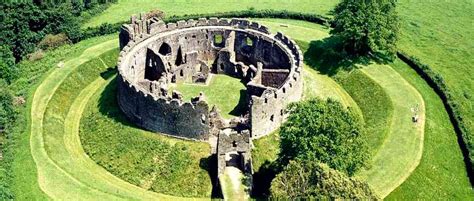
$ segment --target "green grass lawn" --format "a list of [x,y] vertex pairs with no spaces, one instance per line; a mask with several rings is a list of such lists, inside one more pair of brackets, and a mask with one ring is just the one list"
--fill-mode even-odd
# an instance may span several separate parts
[[190,101],[192,97],[198,97],[200,92],[203,92],[206,100],[211,108],[214,104],[218,108],[223,118],[229,119],[235,116],[239,116],[244,112],[246,105],[246,88],[244,84],[238,79],[227,75],[219,74],[212,74],[208,85],[200,84],[193,84],[185,83],[175,84],[170,87],[170,91],[175,90],[181,92],[185,101]]
[[437,95],[415,71],[398,59],[392,65],[395,70],[399,73],[419,91],[425,101],[426,115],[427,117],[425,127],[424,146],[422,159],[420,164],[417,168],[403,184],[389,195],[386,199],[393,200],[473,200],[474,196],[474,192],[467,177],[462,155],[459,147],[454,129],[450,122],[448,115],[444,109],[441,101]]
[[164,11],[167,16],[177,15],[214,13],[219,12],[245,10],[250,8],[261,9],[265,9],[286,10],[304,12],[311,12],[323,14],[327,14],[336,4],[337,2],[333,0],[318,0],[317,2],[308,0],[294,0],[290,1],[274,0],[260,0],[256,2],[255,0],[200,0],[119,0],[119,3],[112,5],[102,13],[92,18],[86,23],[85,22],[84,27],[91,27],[98,26],[104,23],[113,23],[128,20],[132,14],[136,14],[156,9]]
[[431,66],[434,70],[442,75],[448,86],[454,93],[455,99],[459,101],[462,114],[473,139],[474,141],[474,78],[473,73],[474,53],[474,28],[473,24],[474,14],[474,1],[470,0],[436,1],[429,2],[419,1],[408,1],[406,0],[399,3],[399,12],[402,20],[401,35],[399,45],[400,49],[419,58],[422,62]]

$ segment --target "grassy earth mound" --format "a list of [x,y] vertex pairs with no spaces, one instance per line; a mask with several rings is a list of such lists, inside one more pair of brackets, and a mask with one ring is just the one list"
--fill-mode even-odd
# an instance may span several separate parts
[[191,197],[210,197],[212,186],[208,172],[211,168],[210,159],[210,146],[206,143],[180,140],[145,131],[128,122],[126,118],[119,108],[116,99],[117,95],[115,78],[106,87],[101,89],[91,98],[82,118],[80,130],[81,142],[86,153],[97,163],[113,174],[124,180],[148,190],[176,196]]

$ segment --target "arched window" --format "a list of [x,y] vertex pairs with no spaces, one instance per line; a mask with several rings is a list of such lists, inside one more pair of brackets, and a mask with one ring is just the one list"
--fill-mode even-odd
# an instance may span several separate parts
[[162,55],[167,55],[171,54],[172,51],[170,45],[166,44],[168,43],[164,43],[160,46],[159,53]]

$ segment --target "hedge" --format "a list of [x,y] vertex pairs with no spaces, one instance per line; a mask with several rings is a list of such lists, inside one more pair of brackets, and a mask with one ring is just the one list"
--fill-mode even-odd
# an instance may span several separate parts
[[398,50],[397,56],[404,62],[414,69],[429,85],[438,95],[441,99],[453,125],[456,133],[461,150],[463,154],[469,178],[470,178],[471,184],[474,182],[474,171],[473,167],[474,163],[474,147],[473,136],[469,132],[463,120],[463,118],[459,110],[459,103],[456,101],[452,91],[447,87],[446,83],[441,75],[437,73],[428,65],[421,63],[419,59],[413,56],[410,56],[404,52]]
[[[318,14],[301,13],[283,10],[284,11],[279,11],[268,9],[264,10],[260,10],[248,9],[249,10],[237,11],[223,12],[219,13],[207,14],[198,14],[190,15],[174,16],[166,17],[162,20],[167,23],[180,21],[181,20],[216,17],[223,18],[277,18],[290,19],[301,20],[329,26],[330,19]],[[79,39],[82,40],[89,38],[118,32],[120,28],[123,24],[130,23],[127,21],[123,21],[116,23],[112,24],[106,23],[101,25],[97,27],[89,28],[84,29]]]

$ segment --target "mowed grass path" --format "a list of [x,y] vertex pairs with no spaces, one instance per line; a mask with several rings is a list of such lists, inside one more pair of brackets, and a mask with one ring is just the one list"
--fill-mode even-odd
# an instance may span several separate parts
[[[38,172],[38,179],[40,187],[50,198],[64,200],[124,200],[143,199],[148,200],[152,199],[171,200],[177,198],[147,191],[123,181],[115,177],[90,160],[83,151],[78,138],[78,130],[80,118],[83,110],[88,100],[106,81],[99,77],[82,90],[75,99],[71,106],[65,121],[65,126],[64,130],[57,130],[58,133],[64,133],[64,141],[58,141],[56,144],[50,143],[45,146],[44,141],[49,136],[43,136],[44,127],[43,122],[48,103],[62,83],[72,71],[81,64],[107,51],[117,48],[117,40],[115,39],[97,45],[86,50],[80,57],[66,61],[63,68],[54,70],[39,86],[36,91],[33,98],[31,111],[32,115],[31,124],[31,137],[30,139],[32,154],[36,164]],[[46,150],[46,146],[51,151],[65,148],[68,152],[62,153],[62,157],[55,161]]]
[[453,127],[445,110],[442,102],[430,86],[410,67],[401,61],[397,59],[392,65],[394,69],[400,74],[420,92],[425,101],[426,117],[423,154],[421,162],[417,168],[403,184],[386,197],[387,200],[474,200],[474,192],[468,179],[466,173],[466,169],[462,154],[458,146],[457,138]]
[[[380,197],[385,197],[407,179],[420,162],[422,154],[425,118],[425,106],[423,98],[416,89],[388,65],[373,65],[363,67],[361,71],[377,82],[386,92],[389,95],[393,105],[393,113],[389,132],[379,150],[373,158],[370,169],[364,170],[358,174],[368,182]],[[412,111],[417,105],[419,118],[418,123],[414,124],[412,121],[413,112]]]

